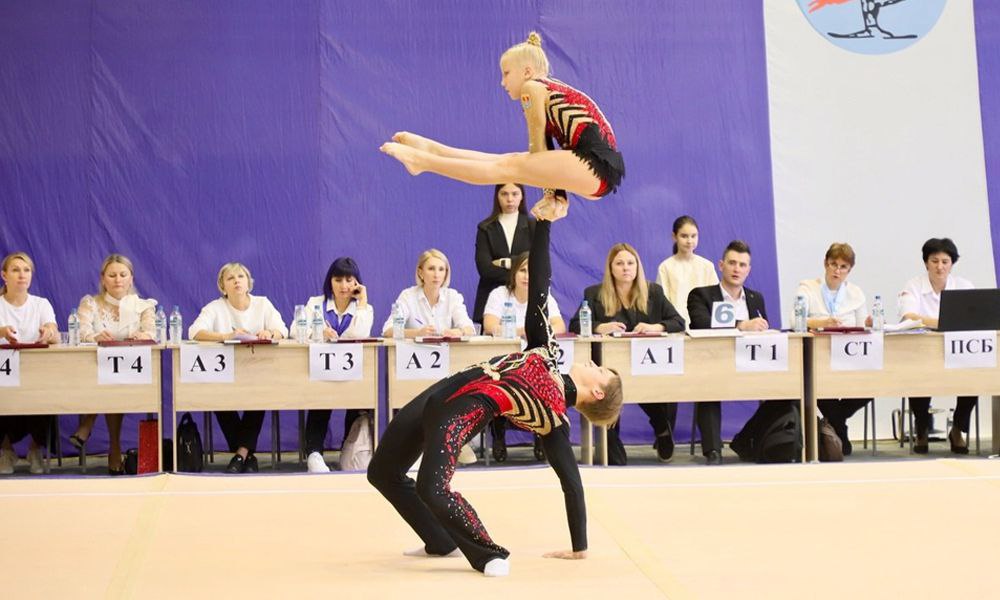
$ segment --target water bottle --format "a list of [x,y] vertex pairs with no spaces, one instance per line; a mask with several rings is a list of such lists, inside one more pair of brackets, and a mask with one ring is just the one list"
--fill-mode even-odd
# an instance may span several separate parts
[[182,325],[183,326],[181,314],[179,310],[179,306],[175,305],[174,306],[169,318],[169,341],[174,344],[181,344],[183,337]]
[[517,337],[515,315],[513,305],[511,301],[505,301],[501,317],[501,337],[507,339],[513,339]]
[[405,338],[405,327],[406,321],[401,308],[398,304],[394,303],[392,306],[392,319],[393,339],[401,340]]
[[308,334],[306,313],[304,305],[296,305],[294,312],[294,333],[296,342],[302,344],[306,343]]
[[80,324],[77,309],[73,309],[68,318],[68,345],[73,346],[78,346],[80,343]]
[[580,335],[582,337],[590,337],[593,335],[592,326],[592,313],[587,301],[584,300],[579,311]]
[[875,295],[874,298],[872,308],[872,331],[883,331],[885,323],[884,307],[880,295]]
[[155,314],[155,340],[157,344],[165,344],[167,341],[166,316],[162,305],[158,305]]
[[793,330],[796,332],[804,333],[808,330],[807,323],[807,298],[803,295],[798,295],[795,302],[794,309],[794,317]]
[[314,309],[311,324],[311,337],[313,342],[318,343],[323,342],[325,338],[324,333],[324,328],[325,322],[323,316],[321,306],[316,306]]

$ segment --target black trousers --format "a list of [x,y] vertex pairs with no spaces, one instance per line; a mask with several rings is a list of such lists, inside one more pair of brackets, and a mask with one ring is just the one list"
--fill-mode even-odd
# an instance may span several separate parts
[[[954,425],[960,428],[962,432],[968,433],[972,411],[978,400],[978,396],[958,396],[954,415]],[[925,433],[928,429],[930,424],[929,408],[931,399],[927,397],[909,397],[909,403],[913,416],[916,429]]]
[[[507,550],[493,542],[472,506],[450,486],[462,446],[481,431],[498,412],[495,402],[480,396],[464,396],[445,401],[458,389],[473,378],[481,375],[481,371],[476,369],[452,376],[436,383],[400,410],[390,422],[376,450],[367,472],[368,480],[391,504],[422,540],[429,554],[446,555],[458,547],[476,570],[483,571],[486,563],[495,558],[505,558],[510,554]],[[416,482],[406,472],[423,453]]]
[[[640,407],[647,415],[655,436],[660,436],[668,433],[672,436],[676,425],[677,403],[639,403]],[[622,466],[627,464],[627,454],[623,443],[620,438],[620,421],[608,428],[608,465]]]
[[[721,453],[722,449],[721,428],[721,402],[698,402],[696,406],[698,427],[701,433],[703,454],[707,455],[710,451],[714,450]],[[773,420],[774,416],[788,410],[788,404],[798,405],[798,401],[790,400],[771,400],[761,402],[755,412],[733,439],[731,446],[739,446],[741,441],[756,439]]]
[[4,437],[9,437],[11,443],[16,443],[29,434],[38,446],[45,447],[47,430],[52,417],[48,415],[19,415],[0,417],[0,443]]
[[216,411],[215,415],[229,447],[230,452],[234,452],[241,447],[247,448],[251,454],[255,452],[259,436],[263,426],[265,411],[243,411],[242,417],[237,411]]
[[854,398],[848,399],[821,399],[816,402],[819,409],[841,439],[847,438],[847,427],[846,422],[852,415],[872,401],[872,398]]
[[[313,452],[317,452],[322,453],[332,411],[325,409],[311,410],[307,411],[306,424],[305,446],[307,455]],[[346,411],[344,423],[344,437],[346,438],[349,431],[354,422],[363,412],[359,409],[350,409]]]

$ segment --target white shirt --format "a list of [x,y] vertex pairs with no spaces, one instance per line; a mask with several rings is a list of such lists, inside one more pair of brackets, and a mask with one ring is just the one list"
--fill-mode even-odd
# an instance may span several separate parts
[[675,255],[664,260],[658,267],[657,283],[662,287],[667,298],[677,311],[684,319],[686,324],[690,327],[690,319],[687,307],[688,295],[692,289],[705,286],[719,284],[719,280],[713,262],[694,254],[690,260],[681,260]]
[[[342,320],[344,316],[348,314],[352,315],[352,320],[348,327],[340,337],[345,338],[365,338],[370,336],[373,323],[373,307],[369,303],[362,309],[357,309],[357,300],[351,300],[343,314],[337,311],[334,300],[330,300],[327,304],[327,315],[335,314],[338,320]],[[307,322],[311,324],[312,315],[318,306],[322,312],[324,301],[324,295],[310,297],[305,306]],[[307,341],[323,341],[312,339],[312,327],[307,325]],[[288,329],[295,332],[294,314],[293,319],[290,323]],[[327,316],[327,322],[332,327],[332,320]]]
[[[927,273],[913,278],[905,284],[903,290],[899,293],[897,301],[900,319],[905,313],[915,313],[937,319],[939,315],[940,303],[940,293],[934,292]],[[974,285],[966,279],[953,275],[949,275],[944,289],[973,289]]]
[[[823,318],[832,316],[839,320],[844,327],[863,327],[868,314],[867,303],[865,295],[859,287],[849,282],[842,283],[844,291],[835,308],[835,315],[831,313],[822,295],[823,280],[818,278],[800,281],[796,294],[805,296],[807,300],[808,318]],[[791,319],[794,323],[794,313]]]
[[[492,315],[498,318],[502,318],[504,303],[508,301],[512,302],[515,314],[515,326],[523,329],[525,321],[528,303],[519,303],[516,297],[506,286],[500,286],[491,291],[486,303],[484,310],[484,315]],[[547,304],[549,318],[562,317],[557,303],[550,293]]]
[[[733,304],[734,308],[734,316],[736,321],[746,321],[751,319],[748,310],[745,291],[743,287],[740,288],[740,293],[738,298],[732,297],[720,283],[720,288],[722,293],[723,301]],[[755,318],[760,315],[754,315]]]
[[[412,329],[418,329],[431,324],[440,332],[454,328],[472,328],[473,324],[461,293],[451,288],[441,288],[438,303],[432,308],[421,286],[413,286],[403,290],[395,300],[406,319],[405,328]],[[392,328],[392,316],[391,313],[382,328],[383,332]]]
[[497,219],[500,224],[506,238],[508,253],[511,251],[513,239],[515,234],[519,216],[518,212],[507,214],[502,212]]
[[[16,332],[16,338],[19,343],[33,343],[40,337],[39,330],[42,326],[51,323],[56,323],[53,307],[47,299],[29,294],[26,301],[22,306],[13,306],[0,294],[0,327],[13,327]],[[0,336],[0,343],[7,343],[6,338]]]
[[220,298],[211,302],[204,307],[195,321],[189,326],[188,335],[189,339],[194,339],[197,333],[204,330],[209,332],[227,334],[237,329],[242,329],[253,335],[263,329],[281,332],[282,336],[287,337],[288,330],[285,326],[279,313],[270,301],[265,297],[250,295],[250,306],[245,310],[241,311],[234,308],[226,298]]

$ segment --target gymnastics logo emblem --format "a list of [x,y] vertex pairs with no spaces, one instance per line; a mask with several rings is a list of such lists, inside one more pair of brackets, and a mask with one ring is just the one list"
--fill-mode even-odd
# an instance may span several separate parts
[[928,34],[937,22],[945,6],[946,0],[798,0],[799,6],[813,27],[822,35],[837,46],[853,52],[864,54],[886,54],[905,49]]

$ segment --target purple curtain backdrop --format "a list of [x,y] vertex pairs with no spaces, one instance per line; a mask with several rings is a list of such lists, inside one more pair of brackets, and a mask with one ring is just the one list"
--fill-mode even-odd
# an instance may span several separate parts
[[[4,3],[0,7],[0,251],[27,250],[38,263],[33,292],[53,300],[61,326],[82,295],[95,290],[100,262],[110,252],[122,252],[134,260],[139,291],[167,305],[179,304],[187,323],[216,295],[215,272],[224,261],[246,262],[256,279],[255,293],[271,298],[284,316],[318,290],[330,259],[347,253],[359,260],[380,327],[398,290],[412,283],[415,258],[425,248],[438,247],[452,259],[453,285],[472,303],[477,278],[473,258],[475,224],[489,212],[490,191],[428,175],[413,178],[376,148],[396,130],[412,130],[454,145],[498,152],[525,148],[524,119],[499,86],[498,56],[533,28],[541,32],[556,76],[587,91],[603,108],[615,128],[629,171],[619,193],[595,203],[579,201],[554,236],[554,292],[564,312],[573,313],[585,286],[600,280],[607,248],[624,240],[638,247],[649,279],[670,250],[670,223],[679,214],[692,214],[701,222],[701,254],[715,261],[730,238],[745,238],[753,248],[754,270],[748,285],[763,292],[776,313],[778,301],[761,3],[741,0],[590,2],[547,0],[396,2],[116,2],[111,1]],[[642,413],[629,407],[624,434],[628,441],[652,441]],[[726,433],[733,433],[749,414],[746,407],[726,409]],[[296,443],[294,416],[282,418],[284,447]],[[337,446],[342,435],[340,418],[332,419],[330,442]],[[677,428],[686,437],[691,409],[683,406]],[[125,445],[134,445],[135,427],[126,426]],[[70,433],[74,420],[66,418],[62,435]],[[260,447],[269,448],[267,426]]]
[[991,236],[994,241],[994,261],[998,281],[1000,281],[1000,213],[1000,4],[983,0],[976,0],[974,5],[981,108],[989,203]]

